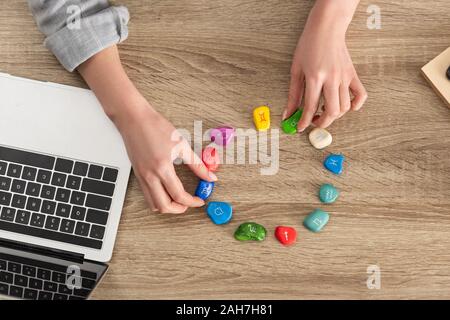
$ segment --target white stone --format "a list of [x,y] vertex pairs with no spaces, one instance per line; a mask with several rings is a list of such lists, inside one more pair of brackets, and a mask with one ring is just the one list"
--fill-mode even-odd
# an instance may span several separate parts
[[310,143],[317,149],[322,149],[328,146],[332,143],[332,135],[326,130],[322,128],[315,128],[310,132],[309,137]]

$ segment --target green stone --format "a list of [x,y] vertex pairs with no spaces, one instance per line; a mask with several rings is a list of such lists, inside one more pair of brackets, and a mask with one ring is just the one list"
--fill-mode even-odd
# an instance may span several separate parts
[[313,232],[318,232],[328,223],[329,219],[329,214],[324,211],[320,209],[316,209],[311,213],[304,219],[303,224],[306,228]]
[[319,194],[319,198],[321,202],[329,204],[335,202],[339,196],[339,192],[337,188],[330,184],[324,184],[320,187]]
[[235,239],[241,241],[262,241],[265,239],[267,231],[266,230],[263,226],[253,222],[245,222],[247,223],[242,223],[237,229],[234,234]]
[[286,119],[281,122],[281,127],[284,132],[288,134],[295,134],[297,131],[297,126],[300,119],[301,118],[303,109],[298,109],[295,113],[288,118]]

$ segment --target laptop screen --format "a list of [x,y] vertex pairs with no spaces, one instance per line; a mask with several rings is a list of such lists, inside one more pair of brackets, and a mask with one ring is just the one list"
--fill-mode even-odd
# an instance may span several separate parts
[[5,298],[39,300],[80,300],[88,298],[107,270],[108,266],[104,264],[87,261],[71,261],[67,259],[28,250],[22,250],[16,247],[11,247],[0,244],[0,299]]

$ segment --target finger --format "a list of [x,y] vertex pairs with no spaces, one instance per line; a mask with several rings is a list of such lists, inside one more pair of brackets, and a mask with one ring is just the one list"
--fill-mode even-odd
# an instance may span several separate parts
[[149,185],[149,189],[151,196],[153,202],[158,209],[162,213],[169,213],[178,214],[183,213],[187,210],[187,206],[174,202],[169,196],[163,186],[159,180],[155,180]]
[[304,90],[304,78],[303,74],[292,73],[290,83],[288,102],[287,108],[283,111],[282,120],[284,120],[289,117],[297,110],[300,105]]
[[352,92],[354,96],[353,100],[351,102],[351,109],[354,111],[359,111],[367,99],[368,97],[367,92],[363,85],[358,76],[355,76],[351,82],[350,85],[350,89]]
[[183,146],[182,150],[180,155],[184,162],[191,170],[195,174],[196,174],[200,179],[211,182],[219,180],[216,175],[208,170],[204,163],[190,147],[187,141]]
[[325,102],[325,109],[321,116],[316,120],[315,124],[317,127],[324,128],[328,127],[340,114],[339,86],[335,84],[326,84],[323,89],[323,93]]
[[351,102],[349,88],[348,86],[342,83],[341,84],[339,88],[340,106],[340,113],[339,118],[341,117],[350,110],[351,106]]
[[303,111],[302,116],[298,124],[298,131],[301,132],[305,130],[311,123],[312,119],[317,111],[319,101],[322,88],[322,83],[318,81],[307,80],[306,79],[305,98],[305,103]]
[[158,211],[158,210],[154,204],[147,185],[140,177],[136,175],[136,177],[137,179],[144,196],[144,198],[146,201],[150,210],[154,212]]
[[165,188],[173,201],[182,205],[189,207],[200,207],[204,205],[204,201],[202,199],[193,196],[186,192],[184,188],[182,183],[176,174],[174,169],[167,172],[162,178],[162,182]]

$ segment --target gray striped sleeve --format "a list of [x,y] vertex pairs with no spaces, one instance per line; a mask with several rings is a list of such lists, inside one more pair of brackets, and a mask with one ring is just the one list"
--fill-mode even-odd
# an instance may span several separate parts
[[60,62],[67,70],[72,71],[76,69],[79,65],[97,53],[106,48],[124,41],[128,35],[128,30],[127,26],[129,19],[129,14],[127,8],[122,6],[110,6],[108,0],[28,0],[29,6],[40,30],[45,34],[46,38],[44,44],[57,58]]

